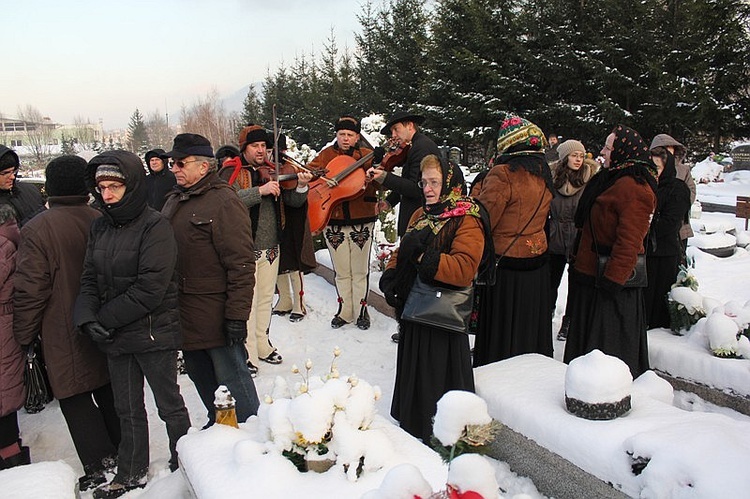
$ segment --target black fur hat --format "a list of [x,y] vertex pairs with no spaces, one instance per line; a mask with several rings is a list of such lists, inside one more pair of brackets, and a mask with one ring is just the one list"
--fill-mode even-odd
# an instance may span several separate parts
[[47,165],[45,173],[46,176],[45,189],[48,196],[88,196],[88,191],[86,186],[84,177],[87,163],[83,158],[73,155],[65,155],[54,159]]

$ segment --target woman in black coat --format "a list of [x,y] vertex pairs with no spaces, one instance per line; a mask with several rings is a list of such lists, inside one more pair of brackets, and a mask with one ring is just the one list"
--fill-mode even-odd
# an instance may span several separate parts
[[680,232],[685,217],[691,206],[690,191],[686,183],[676,177],[675,156],[664,147],[657,147],[651,150],[651,156],[659,174],[656,194],[657,204],[647,240],[646,254],[648,285],[644,293],[648,328],[670,328],[670,320],[666,296],[675,280],[682,255]]
[[171,453],[170,469],[177,469],[176,441],[190,428],[190,420],[176,381],[177,371],[177,350],[181,345],[178,317],[176,275],[177,247],[169,221],[147,205],[144,170],[138,157],[126,151],[108,151],[95,157],[89,162],[86,172],[86,183],[105,215],[92,222],[79,293],[74,312],[74,323],[93,339],[107,355],[115,406],[120,419],[122,436],[118,451],[118,471],[112,482],[94,490],[94,498],[116,497],[132,489],[144,486],[149,465],[148,421],[144,403],[143,381],[147,380],[154,395],[160,418],[166,423]]

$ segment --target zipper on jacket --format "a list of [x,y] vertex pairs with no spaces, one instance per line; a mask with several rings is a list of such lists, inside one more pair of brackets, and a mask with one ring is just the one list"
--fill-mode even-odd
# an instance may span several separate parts
[[149,335],[152,341],[155,341],[155,339],[153,335],[152,326],[152,318],[151,314],[148,314],[149,333]]

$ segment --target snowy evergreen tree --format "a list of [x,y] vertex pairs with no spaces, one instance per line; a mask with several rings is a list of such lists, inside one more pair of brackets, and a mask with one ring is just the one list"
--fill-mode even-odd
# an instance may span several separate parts
[[251,85],[248,90],[248,93],[243,103],[243,109],[240,118],[241,125],[243,126],[248,123],[261,123],[263,120],[262,116],[263,110],[261,100],[255,88]]
[[149,140],[145,122],[143,116],[137,108],[131,116],[128,128],[128,147],[130,151],[142,156],[148,150]]

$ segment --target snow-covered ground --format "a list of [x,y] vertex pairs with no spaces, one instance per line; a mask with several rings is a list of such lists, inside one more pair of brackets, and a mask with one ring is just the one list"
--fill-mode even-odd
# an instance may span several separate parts
[[[255,381],[261,400],[273,393],[279,375],[293,385],[300,376],[291,372],[292,365],[303,366],[310,358],[314,374],[323,374],[330,367],[335,346],[342,350],[335,363],[343,378],[353,375],[381,389],[383,395],[374,403],[378,414],[372,427],[381,428],[397,451],[398,458],[388,463],[410,462],[420,468],[434,491],[444,484],[448,474],[436,455],[394,426],[389,416],[397,346],[389,340],[397,325],[392,319],[371,309],[372,328],[364,332],[351,324],[335,330],[328,325],[336,310],[335,289],[320,277],[311,273],[304,280],[308,314],[300,323],[291,323],[283,317],[272,317],[271,339],[285,360],[278,366],[263,364]],[[246,462],[251,451],[236,442],[251,439],[257,434],[258,420],[250,420],[239,433],[226,427],[199,432],[206,420],[205,411],[189,378],[180,375],[180,386],[191,416],[193,431],[189,438],[199,439],[209,463],[229,463],[212,473],[210,466],[196,479],[204,490],[215,490],[200,497],[245,497],[249,494],[272,498],[277,490],[295,490],[293,497],[359,497],[368,490],[377,489],[388,471],[387,467],[360,478],[360,483],[347,481],[342,469],[300,478],[290,472],[287,460]],[[57,403],[52,401],[42,413],[28,415],[22,410],[19,414],[23,441],[31,450],[33,465],[0,472],[0,497],[73,497],[72,486],[82,471]],[[686,434],[703,434],[703,427],[685,411],[718,412],[727,418],[726,428],[737,426],[738,430],[729,432],[736,440],[733,448],[746,450],[723,454],[720,448],[706,450],[700,455],[712,469],[743,470],[750,458],[750,418],[730,410],[713,406],[689,394],[676,393],[674,405],[687,411],[667,408],[652,412],[653,402],[641,406],[654,423],[668,426],[679,414],[679,430]],[[723,259],[699,255],[694,272],[700,284],[699,292],[722,303],[733,301],[744,303],[750,300],[750,253],[739,248],[733,257]],[[188,486],[181,474],[166,471],[168,455],[166,434],[149,393],[147,397],[151,437],[151,459],[150,482],[146,489],[130,492],[126,497],[163,498],[189,497]],[[506,464],[492,461],[496,480],[503,491],[500,497],[540,497],[529,479],[515,476]],[[745,222],[730,215],[703,213],[700,219],[692,220],[695,228],[707,223],[733,226],[740,232]],[[556,442],[564,447],[557,451],[575,463],[589,462],[575,440],[561,434]],[[248,481],[236,479],[246,487],[239,492],[232,484],[231,469],[245,472],[254,468],[263,478],[248,492]],[[536,424],[551,425],[562,433],[580,423],[575,418],[565,425],[560,422],[562,417],[574,418],[563,411],[544,415]],[[621,431],[598,431],[587,445],[615,448],[622,439]],[[683,452],[677,438],[652,443],[667,459],[678,459]],[[609,477],[611,462],[600,460],[586,464],[596,476]],[[564,278],[553,323],[553,332],[558,330],[567,291]],[[683,480],[675,467],[661,468],[660,480],[675,484]],[[565,366],[555,363],[542,371],[549,373],[548,386],[555,386]],[[517,380],[528,378],[527,361],[515,361]],[[493,366],[486,366],[477,379],[479,392],[483,377],[492,376]],[[700,379],[701,367],[689,360],[688,372]],[[554,359],[561,359],[565,343],[556,341]],[[744,496],[748,489],[723,491],[725,496]],[[748,374],[744,381],[750,386],[750,360],[729,360],[745,364]],[[522,416],[506,415],[510,428],[519,423]],[[712,188],[712,194],[733,186],[725,181]],[[630,442],[640,450],[651,443],[636,439]],[[321,264],[330,264],[327,253],[323,251],[317,255]],[[655,426],[636,424],[635,430],[647,433]],[[378,272],[372,272],[371,289],[377,289]],[[632,427],[634,419],[623,418],[618,424]],[[625,489],[630,494],[639,487],[637,481]],[[734,475],[729,484],[747,484]],[[489,411],[497,410],[488,395]],[[687,489],[681,489],[683,497],[692,497]],[[507,370],[508,366],[496,366],[497,370]],[[746,186],[743,194],[750,194],[750,187]],[[597,424],[600,430],[610,423]],[[51,465],[55,460],[65,464]],[[90,491],[81,497],[92,497]]]

